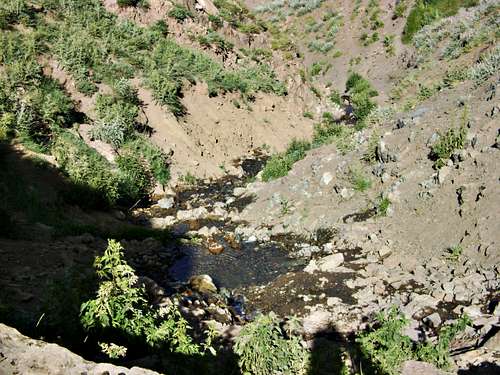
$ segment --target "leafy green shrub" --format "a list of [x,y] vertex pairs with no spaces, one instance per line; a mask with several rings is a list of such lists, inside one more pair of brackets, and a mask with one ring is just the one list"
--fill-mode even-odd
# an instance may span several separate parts
[[409,14],[404,28],[402,40],[404,43],[408,43],[412,41],[413,37],[420,29],[438,19],[451,16],[457,13],[460,8],[465,7],[467,8],[478,5],[479,1],[477,0],[418,0],[414,5]]
[[340,93],[336,90],[332,90],[331,95],[330,93],[329,98],[331,102],[336,104],[340,106],[343,104],[342,101],[342,99]]
[[139,112],[139,107],[131,102],[138,101],[136,94],[134,97],[134,92],[125,86],[119,86],[118,89],[121,90],[116,96],[99,94],[96,99],[95,109],[97,114],[97,119],[94,127],[92,130],[92,136],[95,138],[110,144],[115,148],[119,148],[123,143],[133,135],[137,116]]
[[414,359],[428,362],[433,364],[440,368],[447,368],[449,365],[449,346],[458,333],[462,332],[471,322],[467,316],[463,316],[453,324],[444,327],[440,330],[436,345],[428,341],[421,343],[413,343],[409,337],[401,333],[410,321],[402,315],[396,307],[392,307],[387,313],[382,312],[377,315],[377,321],[376,328],[368,332],[364,332],[359,335],[356,340],[360,345],[361,350],[364,356],[369,359],[375,368],[376,373],[395,375],[399,374],[400,366],[404,361]]
[[356,341],[359,343],[362,352],[374,365],[378,369],[384,374],[397,375],[400,366],[404,361],[413,358],[413,345],[411,339],[407,336],[403,335],[402,331],[410,321],[400,314],[397,308],[392,307],[386,315],[383,311],[376,316],[378,328],[370,332],[365,332],[359,335]]
[[350,170],[350,174],[349,179],[354,189],[355,190],[359,192],[363,192],[367,190],[371,187],[372,183],[370,179],[359,169],[355,168],[351,168]]
[[465,141],[467,134],[467,130],[465,126],[461,126],[460,128],[456,129],[452,128],[448,129],[446,133],[440,137],[438,141],[432,146],[430,155],[431,159],[435,161],[434,166],[435,168],[439,169],[444,166],[455,150],[464,148]]
[[183,6],[178,4],[175,4],[173,9],[169,11],[168,16],[175,19],[180,22],[182,22],[189,18],[194,18],[194,16],[190,10]]
[[121,199],[133,203],[143,198],[150,193],[154,186],[152,177],[148,169],[149,169],[145,161],[138,155],[130,153],[126,153],[120,156],[115,160],[119,169],[119,190]]
[[407,0],[400,0],[397,4],[394,9],[394,12],[393,19],[402,18],[405,14],[407,10],[408,7]]
[[433,344],[430,342],[426,342],[417,348],[416,355],[419,360],[432,363],[439,368],[449,368],[450,364],[450,356],[449,349],[450,345],[456,336],[465,330],[467,326],[471,326],[472,322],[468,316],[462,316],[453,324],[442,327],[439,333],[437,343]]
[[462,254],[463,250],[462,246],[458,245],[453,245],[447,249],[446,259],[451,261],[455,262],[459,260]]
[[208,19],[214,29],[218,29],[222,27],[223,25],[223,21],[221,17],[214,15],[208,15]]
[[214,46],[217,54],[226,54],[234,49],[234,44],[226,40],[217,33],[213,31],[209,31],[206,35],[198,37],[198,40],[201,45],[205,47],[210,47]]
[[286,176],[291,169],[294,163],[304,158],[307,151],[311,148],[311,144],[306,141],[293,140],[285,152],[274,155],[268,160],[263,170],[262,175],[263,181],[267,181],[281,177]]
[[378,92],[373,88],[370,82],[357,73],[351,73],[346,82],[346,89],[351,95],[351,100],[356,118],[362,123],[362,120],[368,116],[372,110],[376,108],[376,104],[370,99],[373,97],[378,96]]
[[388,197],[382,195],[378,198],[376,206],[377,215],[380,216],[387,216],[388,210],[391,204],[391,202]]
[[112,172],[111,165],[99,154],[93,149],[89,147],[79,138],[68,131],[64,131],[57,135],[54,140],[51,149],[52,154],[54,155],[60,167],[75,186],[72,192],[77,203],[84,203],[90,206],[98,206],[103,204],[114,205],[119,197],[119,182],[117,176]]
[[139,155],[147,162],[147,168],[149,172],[158,183],[164,185],[170,180],[169,161],[167,156],[160,148],[150,143],[146,138],[139,136],[124,145],[121,150],[124,152]]
[[500,69],[500,46],[497,45],[493,50],[484,56],[482,56],[481,61],[474,66],[470,68],[469,72],[469,76],[477,83],[475,84],[480,84],[486,81],[491,77],[498,73]]
[[259,315],[254,322],[246,324],[237,338],[234,348],[235,353],[239,355],[239,366],[244,374],[253,375],[304,374],[307,372],[308,354],[306,350],[300,343],[300,338],[292,334],[291,330],[285,331],[280,327],[280,321],[274,313],[266,315]]
[[81,322],[85,330],[89,331],[105,339],[110,330],[123,334],[123,341],[128,342],[127,337],[143,340],[152,347],[162,347],[167,346],[170,350],[185,354],[197,354],[201,352],[200,346],[194,343],[192,339],[188,334],[189,327],[187,322],[180,314],[174,304],[168,308],[155,308],[148,303],[146,291],[138,285],[138,279],[134,271],[123,258],[123,249],[119,242],[109,240],[107,248],[102,257],[96,257],[94,264],[100,283],[96,298],[83,303],[81,307]]

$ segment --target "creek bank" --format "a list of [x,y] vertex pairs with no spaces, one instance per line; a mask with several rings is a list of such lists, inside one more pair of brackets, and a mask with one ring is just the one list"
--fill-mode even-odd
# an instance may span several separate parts
[[[312,339],[318,334],[333,334],[348,342],[352,336],[369,326],[377,312],[397,305],[411,322],[405,332],[413,341],[420,341],[424,337],[435,337],[440,328],[454,321],[464,313],[472,318],[472,326],[454,344],[458,349],[477,348],[499,328],[498,303],[498,267],[474,263],[465,258],[455,262],[442,257],[432,257],[422,266],[411,253],[404,257],[394,249],[395,243],[384,239],[372,221],[344,222],[306,234],[293,233],[284,225],[253,227],[241,219],[241,211],[255,200],[254,195],[264,186],[259,182],[244,183],[254,176],[244,175],[238,178],[230,177],[175,191],[148,210],[138,210],[136,219],[153,226],[160,220],[168,218],[168,225],[163,226],[184,239],[171,246],[164,252],[172,254],[169,267],[164,266],[162,276],[154,280],[182,296],[179,302],[182,311],[194,325],[217,321],[218,330],[231,338],[239,332],[238,327],[254,317],[256,313],[274,311],[281,316],[296,315],[302,319],[304,339]],[[194,286],[192,280],[198,277],[210,281],[208,289]],[[270,199],[275,207],[283,207],[282,196]],[[456,357],[457,364],[467,367],[468,362]],[[492,352],[488,352],[482,359],[492,358]]]

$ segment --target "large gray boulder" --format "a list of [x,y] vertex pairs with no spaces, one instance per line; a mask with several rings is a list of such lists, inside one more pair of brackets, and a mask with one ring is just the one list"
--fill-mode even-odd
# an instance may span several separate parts
[[29,338],[21,334],[15,329],[0,323],[0,374],[56,375],[78,374],[99,375],[103,374],[116,375],[120,374],[133,375],[158,375],[158,373],[150,370],[134,367],[130,369],[106,363],[96,363],[85,360],[81,357],[60,346]]

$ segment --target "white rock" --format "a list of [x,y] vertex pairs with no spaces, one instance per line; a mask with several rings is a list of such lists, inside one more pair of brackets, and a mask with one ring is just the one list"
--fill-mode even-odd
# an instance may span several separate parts
[[310,261],[308,265],[304,268],[304,272],[306,272],[311,274],[318,270],[319,270],[318,266],[315,260],[314,259]]
[[158,205],[163,209],[170,209],[174,207],[175,201],[173,197],[166,197],[164,198],[163,198],[158,201]]
[[323,272],[334,272],[336,268],[340,266],[344,261],[344,257],[342,253],[337,253],[335,254],[329,255],[318,260],[317,263],[319,270]]
[[333,175],[329,172],[325,172],[322,177],[320,183],[322,186],[326,186],[330,184],[330,183],[333,179]]
[[182,220],[196,220],[204,218],[208,215],[208,210],[204,207],[200,207],[190,210],[181,210],[177,212],[177,220],[181,221]]
[[448,166],[444,166],[439,170],[438,175],[438,182],[439,184],[443,184],[445,182],[446,178],[450,173],[452,169]]
[[387,246],[385,245],[380,248],[379,247],[378,253],[380,258],[384,258],[388,256],[392,253],[392,250]]
[[233,192],[233,195],[237,197],[239,197],[246,193],[246,188],[242,187],[236,187]]
[[303,319],[303,327],[304,333],[308,335],[312,335],[319,332],[324,331],[328,329],[330,324],[331,315],[328,311],[320,310],[314,311]]
[[342,303],[342,300],[340,298],[336,297],[328,297],[327,300],[327,305],[331,307]]

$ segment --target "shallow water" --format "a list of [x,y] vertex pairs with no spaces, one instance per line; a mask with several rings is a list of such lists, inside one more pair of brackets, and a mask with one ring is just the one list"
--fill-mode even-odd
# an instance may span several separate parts
[[182,256],[169,268],[169,276],[178,281],[187,281],[192,275],[207,274],[212,277],[217,286],[233,289],[238,287],[264,284],[289,271],[294,271],[304,267],[304,261],[288,258],[287,251],[278,244],[270,243],[264,245],[256,246],[256,244],[243,244],[240,250],[233,249],[227,246],[221,254],[216,255],[212,254],[205,248],[189,245],[184,246],[180,249]]

